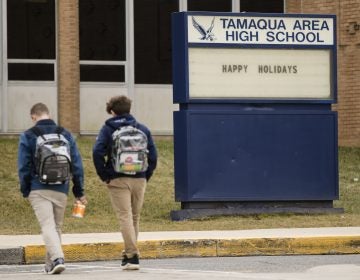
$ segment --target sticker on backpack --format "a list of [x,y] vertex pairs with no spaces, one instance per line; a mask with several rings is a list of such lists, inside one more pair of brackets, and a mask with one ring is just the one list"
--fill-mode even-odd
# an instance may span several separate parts
[[111,159],[113,167],[116,172],[131,175],[141,172],[147,171],[148,165],[147,156],[148,152],[147,148],[148,142],[147,135],[139,129],[133,126],[124,126],[115,130],[112,135],[113,141],[112,152]]
[[41,183],[50,184],[60,184],[64,183],[70,179],[71,175],[71,166],[70,145],[67,139],[61,134],[62,128],[59,126],[55,132],[56,133],[44,134],[39,127],[35,127],[32,129],[37,136],[36,145],[35,156],[35,160],[36,172],[38,176]]

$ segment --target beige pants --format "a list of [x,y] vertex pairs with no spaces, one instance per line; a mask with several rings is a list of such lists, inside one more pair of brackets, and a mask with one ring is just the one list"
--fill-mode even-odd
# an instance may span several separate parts
[[46,258],[45,262],[48,264],[58,258],[64,258],[64,256],[61,245],[61,229],[63,222],[65,210],[67,202],[67,195],[63,193],[55,191],[47,190],[36,190],[30,192],[29,199],[38,221],[40,225],[43,239],[45,244],[46,250]]
[[139,253],[137,245],[137,241],[139,230],[140,213],[143,205],[144,197],[146,186],[146,179],[142,178],[137,178],[121,177],[110,181],[108,187],[113,208],[118,218],[124,242],[126,256],[130,258]]

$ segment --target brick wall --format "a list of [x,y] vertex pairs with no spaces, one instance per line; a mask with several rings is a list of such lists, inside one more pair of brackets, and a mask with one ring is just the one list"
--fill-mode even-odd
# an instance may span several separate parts
[[339,129],[339,146],[360,146],[360,29],[360,0],[287,0],[286,4],[287,12],[292,13],[337,14],[338,54],[338,103],[332,108],[338,111]]
[[80,76],[79,63],[79,33],[78,0],[63,0],[57,1],[58,5],[58,108],[59,124],[70,130],[71,132],[76,134],[80,132],[80,89],[79,80]]
[[286,12],[289,13],[300,13],[301,9],[301,2],[303,1],[295,0],[285,0],[286,4]]
[[[344,146],[360,146],[360,30],[356,30],[360,28],[360,0],[286,0],[286,13],[337,14],[338,52],[338,103],[333,108],[338,111],[339,121],[339,145]],[[58,2],[58,57],[58,88],[59,92],[58,97],[58,101],[59,123],[70,130],[74,133],[79,133],[80,129],[79,58],[78,0],[62,0]]]

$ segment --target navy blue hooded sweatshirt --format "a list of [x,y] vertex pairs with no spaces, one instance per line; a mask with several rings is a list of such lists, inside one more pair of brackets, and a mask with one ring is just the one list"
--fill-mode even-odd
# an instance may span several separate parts
[[[18,152],[18,171],[21,191],[24,197],[28,197],[31,190],[48,189],[61,192],[68,194],[69,188],[69,181],[62,184],[50,185],[41,183],[35,171],[35,164],[34,159],[37,135],[30,129],[21,134],[20,136]],[[62,133],[69,142],[70,146],[72,170],[72,176],[73,186],[72,190],[75,197],[82,197],[84,194],[84,186],[83,188],[84,175],[81,155],[78,150],[76,143],[70,132],[64,129]],[[40,120],[35,124],[45,133],[54,133],[57,127],[56,123],[50,119],[46,119]]]
[[[135,119],[131,114],[123,114],[125,115],[116,116],[111,118],[106,121],[104,126],[102,127],[96,140],[95,144],[93,148],[93,161],[98,175],[102,181],[107,182],[115,178],[122,177],[127,177],[146,178],[146,181],[150,179],[156,167],[157,163],[157,151],[150,132],[148,128],[142,124],[138,123]],[[148,168],[145,172],[141,172],[134,175],[128,175],[115,172],[111,162],[111,149],[113,141],[112,139],[112,135],[115,130],[122,126],[126,126],[131,125],[136,127],[145,133],[148,139]]]

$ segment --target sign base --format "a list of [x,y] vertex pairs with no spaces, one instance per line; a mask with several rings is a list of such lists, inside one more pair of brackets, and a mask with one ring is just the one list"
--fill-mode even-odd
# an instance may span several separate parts
[[223,216],[246,215],[269,214],[337,214],[344,213],[344,208],[333,208],[333,201],[304,201],[306,202],[298,201],[270,201],[268,202],[182,202],[181,204],[182,210],[175,210],[171,211],[171,217],[172,221],[179,221],[193,219],[199,219],[212,216]]

